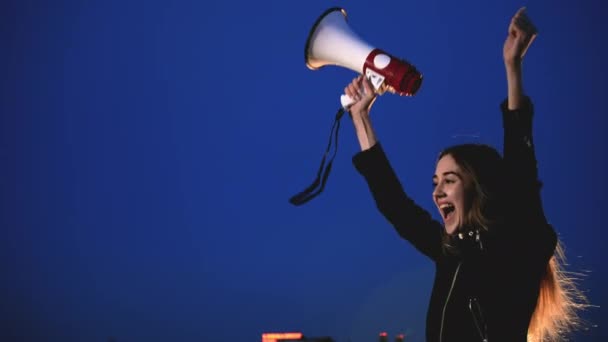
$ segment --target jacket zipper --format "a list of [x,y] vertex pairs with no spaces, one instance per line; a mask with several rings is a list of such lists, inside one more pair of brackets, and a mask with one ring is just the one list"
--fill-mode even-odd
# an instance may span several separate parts
[[474,323],[483,342],[488,342],[487,333],[487,326],[484,319],[482,310],[480,305],[476,298],[469,298],[469,309],[473,317]]
[[452,291],[454,287],[455,282],[457,278],[458,274],[461,264],[461,262],[459,262],[453,277],[450,289],[449,290],[448,294],[443,307],[441,322],[440,328],[440,332],[439,341],[441,342],[442,340],[443,334],[443,330],[445,315],[447,305],[451,296]]

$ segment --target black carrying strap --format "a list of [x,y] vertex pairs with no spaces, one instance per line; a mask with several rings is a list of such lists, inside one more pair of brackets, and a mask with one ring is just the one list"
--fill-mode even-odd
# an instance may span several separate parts
[[[316,178],[313,183],[304,190],[290,198],[289,202],[295,206],[299,206],[311,200],[323,191],[331,169],[333,161],[337,153],[338,143],[338,134],[340,126],[340,120],[345,112],[343,108],[340,108],[337,112],[330,133],[328,145],[322,159],[321,164],[318,170]],[[334,151],[326,166],[325,165],[332,143],[332,138],[335,134],[335,146]]]

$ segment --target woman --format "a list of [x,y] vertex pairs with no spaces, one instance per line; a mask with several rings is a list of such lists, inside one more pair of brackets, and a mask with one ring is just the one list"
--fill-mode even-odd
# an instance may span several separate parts
[[560,251],[556,234],[545,218],[541,202],[535,155],[532,139],[532,102],[524,94],[522,83],[522,58],[537,34],[523,7],[512,17],[503,49],[509,95],[502,104],[504,135],[504,158],[490,146],[471,144],[454,146],[440,153],[433,179],[433,199],[443,219],[443,225],[436,221],[405,194],[374,133],[369,114],[375,96],[368,80],[358,77],[345,89],[345,93],[357,101],[349,108],[362,151],[353,157],[354,165],[365,178],[381,213],[391,222],[401,236],[411,242],[417,249],[435,262],[436,273],[427,316],[426,341],[458,342],[469,341],[536,341],[557,340],[576,323],[576,304],[572,295],[577,288],[559,270]]

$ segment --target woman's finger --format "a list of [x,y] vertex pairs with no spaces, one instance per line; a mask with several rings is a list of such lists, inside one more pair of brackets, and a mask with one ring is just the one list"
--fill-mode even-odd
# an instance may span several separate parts
[[523,31],[525,33],[529,35],[536,33],[536,28],[532,23],[531,21],[522,19],[523,18],[519,18],[515,20],[515,23],[516,27]]
[[360,97],[359,95],[358,88],[359,88],[357,83],[355,82],[351,83],[348,88],[349,92],[348,94],[353,100],[358,101]]
[[526,6],[521,6],[523,7],[520,7],[516,13],[516,15],[523,13],[526,13],[524,12],[528,9],[527,8]]
[[360,89],[361,95],[362,97],[366,97],[373,93],[372,92],[367,82],[365,81],[363,81]]
[[521,56],[522,58],[525,55],[528,49],[529,48],[536,37],[538,35],[534,34],[530,36],[529,36],[527,40],[525,42],[525,46],[522,51]]
[[513,17],[514,18],[519,17],[517,16],[525,15],[526,8],[525,6],[518,9],[518,10]]
[[513,17],[511,23],[514,24],[519,27],[526,32],[531,33],[529,34],[536,33],[536,28],[528,16],[525,7],[521,7],[518,11]]
[[346,88],[345,86],[344,92],[345,94],[354,100],[354,98],[351,85],[353,84],[349,84]]

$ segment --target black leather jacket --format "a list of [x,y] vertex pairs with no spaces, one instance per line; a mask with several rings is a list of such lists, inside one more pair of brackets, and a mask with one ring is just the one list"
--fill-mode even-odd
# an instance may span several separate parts
[[517,111],[508,111],[505,100],[501,106],[503,114],[504,140],[503,158],[507,169],[509,194],[513,199],[505,210],[506,216],[502,223],[492,226],[477,239],[477,231],[472,230],[461,239],[455,239],[459,253],[450,253],[444,248],[442,240],[445,231],[442,225],[406,195],[379,143],[367,150],[353,156],[353,162],[358,171],[365,177],[378,208],[402,237],[412,243],[414,247],[434,261],[436,268],[435,278],[427,314],[426,338],[428,342],[509,341],[526,341],[528,326],[537,302],[540,281],[545,272],[548,262],[556,247],[557,237],[553,229],[546,221],[542,207],[532,135],[533,104],[527,97],[524,106]]

